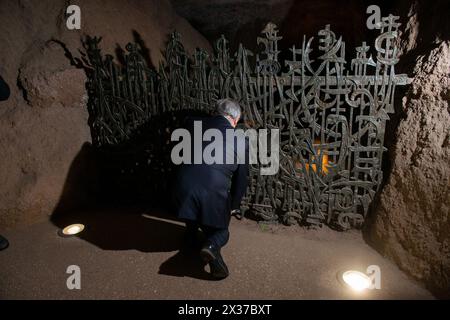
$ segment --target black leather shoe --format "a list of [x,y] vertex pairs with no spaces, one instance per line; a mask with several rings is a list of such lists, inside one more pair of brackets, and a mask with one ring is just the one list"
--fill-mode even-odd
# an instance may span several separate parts
[[200,255],[205,263],[209,263],[212,276],[217,279],[222,279],[226,278],[229,274],[228,268],[223,259],[221,255],[219,250],[211,243],[207,243],[201,250]]
[[9,243],[7,239],[0,235],[0,251],[6,249],[9,245]]
[[202,259],[205,263],[208,263],[215,259],[218,251],[217,249],[212,243],[208,242],[201,248],[200,255]]
[[219,279],[223,279],[229,276],[229,271],[226,264],[223,259],[220,253],[221,252],[219,252],[216,258],[209,263],[211,271],[211,274],[214,278]]

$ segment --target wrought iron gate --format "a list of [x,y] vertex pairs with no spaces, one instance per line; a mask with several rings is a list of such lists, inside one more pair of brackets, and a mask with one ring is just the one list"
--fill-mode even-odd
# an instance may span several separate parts
[[318,32],[319,42],[318,51],[313,62],[313,38],[303,40],[300,47],[290,47],[290,60],[279,61],[279,36],[276,24],[268,23],[257,41],[264,49],[256,56],[241,44],[233,55],[229,50],[227,41],[223,36],[216,41],[213,55],[200,48],[190,58],[183,47],[178,33],[173,33],[165,51],[165,62],[161,62],[158,70],[149,67],[140,53],[141,48],[135,43],[127,44],[123,65],[116,64],[111,55],[102,56],[99,47],[100,38],[89,38],[85,44],[87,57],[90,123],[93,143],[100,151],[120,146],[147,129],[143,139],[151,142],[138,157],[135,149],[120,156],[119,169],[131,172],[141,166],[151,167],[153,174],[150,184],[163,181],[170,163],[168,145],[170,129],[174,129],[182,115],[194,111],[210,113],[217,98],[231,97],[239,101],[244,110],[244,124],[248,127],[281,129],[280,170],[276,176],[260,176],[258,166],[250,168],[250,184],[242,206],[266,221],[281,221],[288,224],[297,222],[317,225],[323,223],[345,229],[361,225],[382,179],[381,165],[384,148],[384,132],[388,114],[393,112],[394,93],[396,85],[405,85],[411,81],[404,75],[395,75],[394,67],[397,62],[397,17],[390,15],[379,23],[380,35],[376,38],[372,58],[369,46],[364,42],[356,50],[356,57],[347,65],[345,58],[345,42],[327,26]]

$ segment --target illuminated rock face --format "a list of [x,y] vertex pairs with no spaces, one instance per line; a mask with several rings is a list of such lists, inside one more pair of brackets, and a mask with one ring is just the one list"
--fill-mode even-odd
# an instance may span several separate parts
[[410,7],[408,19],[404,21],[402,69],[396,72],[408,72],[414,79],[400,105],[398,124],[390,134],[391,144],[389,148],[389,170],[386,183],[381,192],[378,203],[373,213],[373,222],[367,226],[368,236],[374,246],[397,263],[401,269],[423,282],[438,296],[450,297],[450,110],[449,105],[450,93],[450,24],[444,18],[442,12],[448,12],[448,5],[442,1],[432,5],[422,2]]
[[184,20],[176,15],[168,1],[120,1],[116,0],[90,1],[78,1],[81,11],[81,30],[67,30],[65,17],[66,1],[1,1],[0,8],[0,73],[12,89],[9,101],[0,102],[0,153],[2,158],[0,168],[0,228],[37,221],[50,216],[56,207],[68,209],[86,203],[95,175],[89,144],[91,138],[87,124],[88,116],[86,105],[85,72],[73,66],[66,55],[71,54],[79,58],[80,38],[86,34],[103,36],[102,47],[109,52],[120,51],[116,44],[124,44],[140,38],[148,50],[149,61],[157,65],[168,34],[176,28],[183,35],[187,49],[191,51],[196,47],[209,48],[209,43]]
[[392,164],[392,170],[387,182],[380,195],[380,201],[374,216],[374,222],[371,232],[371,236],[381,250],[396,261],[400,267],[416,277],[425,281],[432,287],[448,292],[450,285],[450,158],[450,137],[449,132],[450,116],[449,112],[450,86],[449,76],[450,60],[449,41],[441,41],[429,52],[419,57],[414,72],[414,81],[407,95],[403,100],[404,116],[396,131],[396,141],[390,153]]

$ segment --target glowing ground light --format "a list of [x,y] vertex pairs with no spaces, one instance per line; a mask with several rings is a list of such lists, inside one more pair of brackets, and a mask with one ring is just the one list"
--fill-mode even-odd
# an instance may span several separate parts
[[358,271],[352,270],[348,270],[350,271],[345,271],[342,275],[342,279],[344,283],[352,289],[359,292],[369,288],[371,281],[370,277],[363,273]]
[[75,235],[83,231],[85,227],[83,224],[72,224],[67,226],[60,232],[65,236],[70,236]]

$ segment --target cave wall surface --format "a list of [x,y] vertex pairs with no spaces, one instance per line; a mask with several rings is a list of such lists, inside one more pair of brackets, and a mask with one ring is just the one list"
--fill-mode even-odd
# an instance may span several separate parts
[[256,39],[269,21],[278,25],[282,39],[279,44],[282,49],[288,51],[294,44],[298,46],[302,43],[303,36],[317,38],[317,32],[328,24],[338,37],[342,36],[349,53],[354,54],[354,47],[361,45],[362,40],[370,42],[377,35],[377,31],[372,31],[367,34],[366,23],[367,16],[366,9],[370,4],[378,4],[382,10],[382,15],[388,15],[395,8],[391,1],[369,0],[351,0],[340,3],[334,0],[320,0],[316,1],[308,0],[170,0],[177,13],[185,18],[212,43],[223,34],[230,42],[231,49],[235,50],[241,42],[246,48],[256,52],[260,51],[262,47],[257,45]]
[[294,0],[260,0],[256,1],[242,0],[171,0],[172,3],[177,13],[184,17],[212,43],[216,40],[223,34],[230,42],[230,48],[235,51],[239,43],[243,43],[246,48],[251,49],[256,49],[256,38],[269,21],[280,25],[285,18],[294,3]]
[[394,260],[401,269],[426,284],[429,289],[439,297],[450,297],[450,106],[450,25],[448,19],[449,1],[423,1],[409,2],[405,1],[398,6],[399,12],[404,12],[401,40],[401,61],[396,72],[404,72],[414,79],[398,107],[395,126],[387,138],[391,139],[388,157],[389,163],[387,179],[372,213],[371,222],[367,225],[368,239],[380,252]]
[[[182,34],[186,48],[191,52],[196,46],[210,48],[205,38],[195,31],[187,21],[175,14],[169,1],[107,0],[91,1],[25,0],[0,1],[0,73],[10,86],[11,96],[8,101],[0,102],[0,178],[0,228],[31,223],[48,217],[56,207],[68,210],[88,202],[95,179],[95,163],[91,157],[85,84],[86,79],[84,71],[73,66],[66,55],[80,56],[81,38],[87,35],[104,37],[101,44],[103,52],[113,54],[135,39],[141,39],[148,51],[151,64],[157,65],[169,33],[176,29]],[[69,4],[79,5],[81,9],[81,30],[67,30],[65,12]]]

